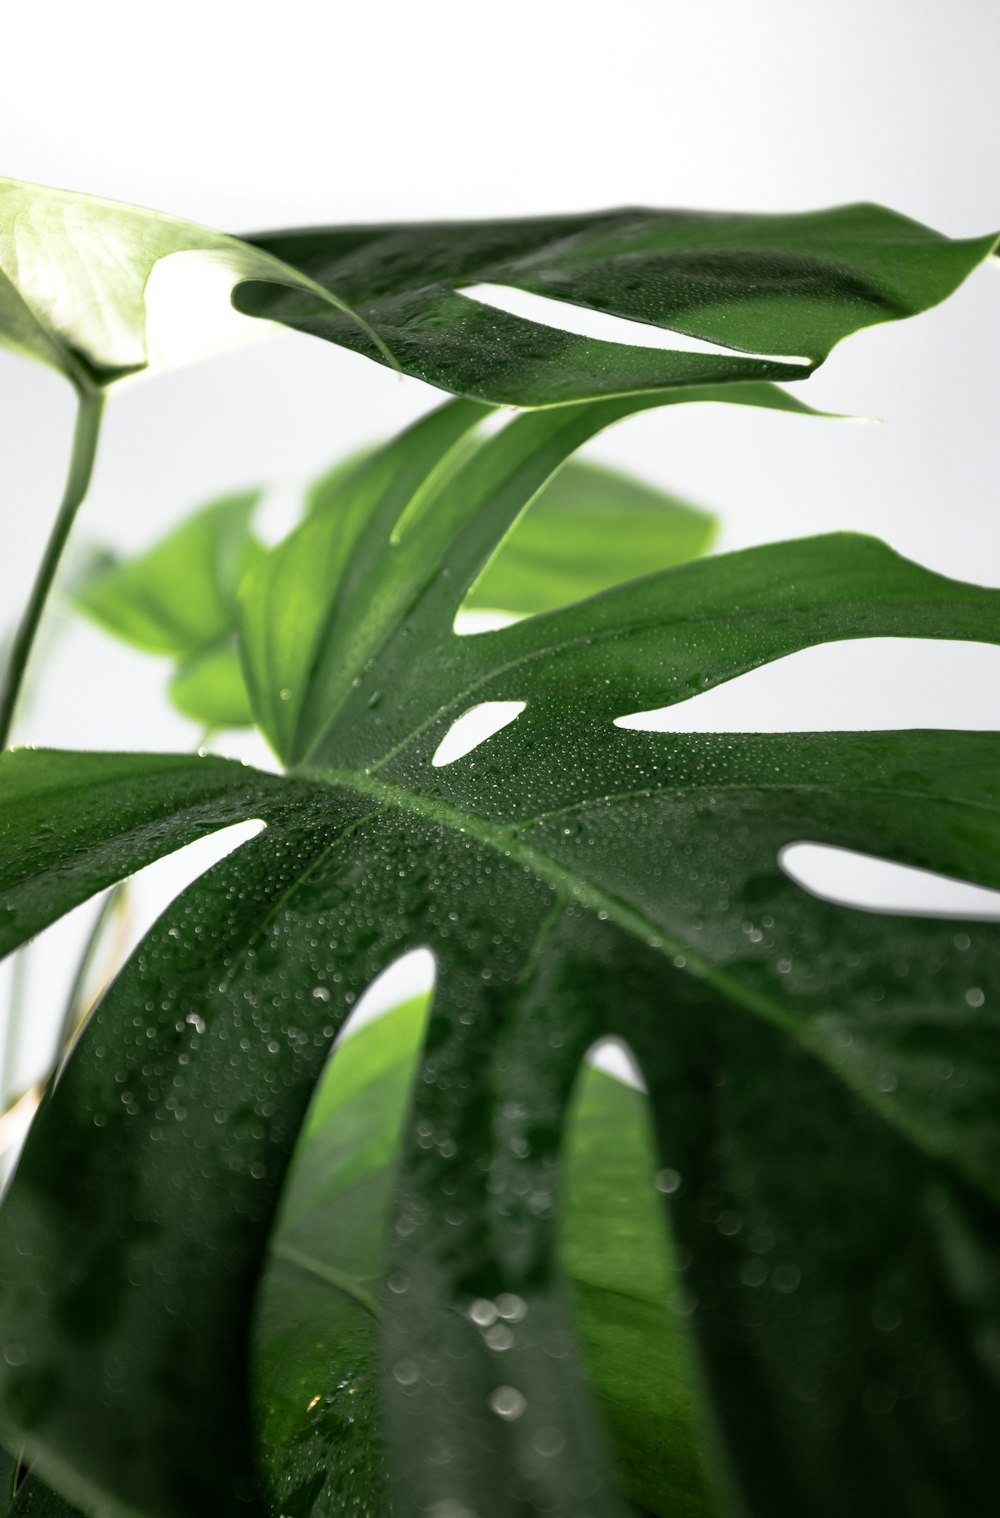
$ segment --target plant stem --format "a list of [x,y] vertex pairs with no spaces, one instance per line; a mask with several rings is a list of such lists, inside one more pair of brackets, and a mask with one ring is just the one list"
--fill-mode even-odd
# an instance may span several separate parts
[[13,956],[12,971],[2,1065],[0,1069],[0,1113],[5,1112],[16,1094],[13,1081],[14,1069],[20,1045],[20,1018],[23,1006],[27,975],[27,959],[26,946],[22,946]]
[[69,1050],[69,1046],[81,1017],[86,1010],[83,1000],[90,971],[100,947],[107,926],[125,898],[127,882],[119,882],[108,891],[97,913],[87,938],[67,997],[55,1047],[56,1053],[54,1071],[57,1080]]
[[28,602],[15,635],[0,687],[0,748],[7,748],[25,683],[30,658],[45,608],[70,531],[91,479],[104,403],[103,391],[94,389],[80,390],[69,468],[62,500],[35,579]]

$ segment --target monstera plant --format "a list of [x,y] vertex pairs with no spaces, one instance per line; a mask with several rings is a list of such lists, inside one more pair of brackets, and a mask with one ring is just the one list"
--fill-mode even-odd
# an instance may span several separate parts
[[[270,742],[280,773],[206,755],[11,750],[0,758],[0,940],[5,953],[159,856],[238,820],[264,826],[172,903],[105,991],[45,1095],[0,1213],[0,1429],[9,1454],[4,1511],[104,1518],[315,1518],[350,1513],[472,1518],[618,1514],[963,1518],[995,1503],[1000,1392],[1000,938],[992,923],[864,912],[817,899],[785,873],[783,847],[809,839],[1000,888],[1000,737],[992,733],[666,734],[621,724],[815,643],[882,635],[1000,642],[1000,592],[947,580],[861,535],[831,534],[702,560],[712,523],[691,506],[572,458],[601,429],[646,409],[695,401],[810,410],[772,382],[805,378],[850,331],[918,313],[946,297],[993,249],[994,238],[954,241],[872,205],[782,217],[634,211],[517,222],[334,228],[233,238],[81,197],[0,184],[0,326],[5,340],[64,372],[81,396],[77,445],[65,500],[7,665],[3,737],[8,740],[42,610],[88,474],[106,388],[149,362],[143,291],[159,260],[191,251],[225,265],[237,307],[358,350],[457,396],[316,484],[299,525],[273,548],[254,539],[251,495],[212,504],[133,562],[103,561],[74,587],[79,606],[119,635],[174,660],[173,699],[207,728],[253,722]],[[581,338],[512,316],[462,291],[486,284],[510,286],[689,335],[716,351],[657,350]],[[330,1047],[374,977],[416,947],[434,956],[434,993]],[[649,1096],[585,1066],[586,1053],[605,1036],[628,1044]],[[507,724],[457,758],[447,744],[469,712],[487,707]],[[508,625],[471,633],[463,614],[480,607],[509,613]]]

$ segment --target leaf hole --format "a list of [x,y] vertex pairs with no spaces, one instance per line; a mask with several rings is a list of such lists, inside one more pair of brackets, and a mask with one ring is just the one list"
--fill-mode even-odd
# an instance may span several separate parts
[[[418,950],[401,957],[383,970],[350,1012],[316,1085],[286,1179],[257,1294],[251,1339],[252,1379],[262,1480],[272,1510],[289,1511],[289,1472],[307,1473],[310,1512],[385,1506],[381,1451],[381,1323],[387,1296],[407,1286],[386,1271],[398,1153],[428,1019],[430,996],[411,992],[434,978],[434,960],[427,950]],[[329,1459],[331,1430],[336,1432],[335,1459]],[[399,1006],[399,993],[406,988],[412,997]]]
[[[700,692],[679,698],[675,704],[617,717],[614,725],[625,729],[685,733],[768,733],[946,728],[968,730],[1000,730],[1000,704],[993,695],[1000,687],[1000,647],[980,643],[908,638],[867,638],[829,642],[795,652]],[[711,678],[712,656],[706,656],[704,677],[694,668],[684,682],[690,686]]]
[[[74,971],[100,908],[103,893],[71,910],[43,930],[28,946],[23,1001],[14,1038],[8,1031],[6,1015],[0,1027],[12,1065],[2,1073],[8,1091],[25,1091],[45,1080],[59,1054],[58,1035]],[[108,927],[83,990],[82,1003],[91,1007],[169,905],[213,866],[261,832],[265,825],[261,820],[247,820],[218,829],[144,866],[127,879],[127,892],[116,922]],[[9,982],[13,961],[0,968],[0,993],[5,1007],[9,1007]]]
[[515,720],[524,710],[527,703],[519,701],[492,701],[477,704],[460,715],[453,723],[439,744],[432,758],[432,766],[439,767],[449,765],[464,757]]
[[783,847],[777,859],[786,876],[809,894],[830,903],[874,913],[899,913],[918,916],[1000,921],[1000,892],[931,871],[838,846],[799,841]]
[[650,349],[752,359],[789,364],[809,365],[812,361],[803,356],[749,353],[668,329],[566,302],[511,286],[484,282],[460,289],[457,293],[478,303],[545,327],[600,341]]
[[[649,1098],[632,1083],[640,1078],[629,1046],[620,1039],[604,1039],[590,1049],[578,1075],[563,1136],[560,1194],[559,1249],[587,1378],[596,1394],[622,1495],[639,1510],[656,1511],[663,1491],[670,1490],[678,1511],[712,1512],[693,1390],[698,1384],[688,1334],[690,1304],[682,1256],[671,1239],[666,1206],[683,1187],[683,1177],[657,1160]],[[625,1060],[632,1079],[628,1084],[601,1068],[609,1055]]]
[[646,1092],[646,1087],[637,1061],[626,1041],[616,1036],[607,1036],[595,1042],[586,1053],[585,1062],[590,1066],[641,1092]]

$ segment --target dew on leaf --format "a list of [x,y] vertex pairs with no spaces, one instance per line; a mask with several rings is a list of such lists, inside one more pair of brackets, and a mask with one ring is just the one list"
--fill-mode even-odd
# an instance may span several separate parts
[[501,1385],[494,1389],[489,1399],[489,1404],[492,1410],[500,1417],[508,1421],[514,1421],[520,1418],[526,1409],[526,1400],[521,1392],[515,1388],[507,1385]]

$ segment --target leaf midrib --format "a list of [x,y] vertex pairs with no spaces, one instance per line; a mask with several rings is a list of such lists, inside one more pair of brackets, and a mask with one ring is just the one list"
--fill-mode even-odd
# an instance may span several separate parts
[[[780,1006],[742,986],[684,942],[673,938],[638,909],[603,888],[557,864],[547,853],[525,842],[515,830],[533,819],[520,819],[516,825],[496,825],[479,816],[355,770],[316,770],[310,773],[299,770],[300,777],[338,786],[379,801],[395,810],[414,813],[449,832],[468,837],[527,868],[563,897],[605,917],[671,962],[680,955],[685,963],[677,972],[693,974],[731,1002],[738,1005],[789,1036],[828,1073],[860,1099],[873,1114],[929,1158],[958,1172],[967,1183],[990,1196],[996,1195],[981,1175],[944,1145],[935,1145],[929,1135],[845,1068],[838,1064],[822,1041]],[[826,790],[830,787],[769,785],[768,789]],[[644,786],[636,795],[650,793]]]

